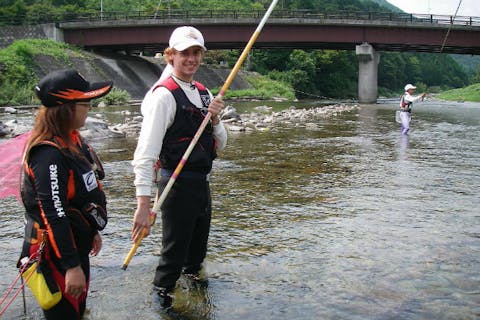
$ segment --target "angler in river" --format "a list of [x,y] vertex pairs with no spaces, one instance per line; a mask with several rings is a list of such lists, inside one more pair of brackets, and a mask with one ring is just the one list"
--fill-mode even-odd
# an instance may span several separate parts
[[[161,305],[166,308],[170,307],[176,283],[182,272],[195,280],[199,280],[202,264],[206,256],[211,218],[211,204],[209,176],[217,152],[225,148],[227,137],[226,131],[218,116],[225,103],[219,98],[215,98],[207,88],[193,79],[200,65],[205,51],[204,40],[199,30],[190,26],[183,26],[174,30],[169,40],[169,46],[165,51],[166,60],[172,66],[170,75],[160,78],[146,94],[141,107],[143,118],[142,126],[133,161],[137,201],[137,207],[134,218],[132,237],[134,241],[148,233],[150,228],[150,203],[152,187],[152,181],[158,177],[159,194],[165,189],[170,178],[177,174],[175,169],[204,119],[207,113],[211,113],[211,119],[176,181],[170,193],[161,207],[162,217],[162,248],[160,260],[153,279],[154,290],[158,295]],[[155,162],[161,164],[157,174],[153,169]]]
[[[27,275],[26,280],[42,309],[46,319],[81,319],[85,310],[90,274],[89,255],[97,255],[102,248],[102,241],[99,231],[105,227],[107,220],[105,195],[100,181],[105,177],[101,163],[92,148],[84,141],[78,130],[84,125],[88,112],[91,108],[91,100],[105,95],[112,89],[112,82],[89,83],[75,70],[67,69],[53,72],[45,76],[35,88],[36,93],[42,104],[37,114],[32,132],[27,142],[24,163],[24,171],[21,189],[21,197],[26,210],[25,219],[25,236],[19,266],[34,276]],[[35,288],[36,281],[46,281],[47,286],[40,290]],[[37,272],[30,267],[32,263],[42,274],[40,280]]]
[[410,84],[405,85],[405,92],[402,96],[400,102],[400,109],[399,116],[401,124],[401,131],[402,135],[407,135],[410,128],[411,115],[413,103],[419,101],[423,101],[427,93],[422,93],[421,95],[415,96],[413,95],[417,87]]

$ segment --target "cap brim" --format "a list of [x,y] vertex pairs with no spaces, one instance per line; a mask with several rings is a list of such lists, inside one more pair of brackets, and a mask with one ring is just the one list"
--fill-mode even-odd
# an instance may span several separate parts
[[207,50],[205,46],[203,45],[202,45],[196,41],[186,41],[174,46],[173,48],[178,51],[183,51],[190,47],[196,46],[200,47],[205,51]]
[[110,81],[106,82],[99,82],[91,84],[90,85],[87,91],[82,91],[71,89],[67,89],[60,91],[56,93],[49,93],[49,95],[57,97],[61,99],[66,102],[71,101],[71,102],[82,101],[88,101],[97,98],[101,97],[109,93],[113,86],[113,82]]
[[81,100],[89,100],[99,98],[109,93],[113,86],[113,82],[111,81],[108,81],[104,82],[99,82],[91,84],[89,89],[86,93],[85,91]]

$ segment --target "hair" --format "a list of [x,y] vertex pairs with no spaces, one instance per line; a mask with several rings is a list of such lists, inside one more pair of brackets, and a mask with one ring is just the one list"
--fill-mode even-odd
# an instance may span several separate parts
[[46,140],[51,140],[58,137],[63,143],[66,148],[75,153],[79,152],[71,138],[70,135],[75,117],[76,107],[74,102],[70,102],[59,106],[48,107],[42,106],[37,113],[32,133],[27,143],[25,161],[28,161],[28,156],[32,148]]
[[168,47],[164,50],[164,54],[165,60],[166,62],[173,65],[173,60],[172,55],[176,53],[178,51],[173,48],[169,47]]

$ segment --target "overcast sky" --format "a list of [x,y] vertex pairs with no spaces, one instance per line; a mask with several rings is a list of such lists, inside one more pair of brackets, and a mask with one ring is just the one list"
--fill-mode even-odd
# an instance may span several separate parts
[[[430,14],[449,15],[453,16],[455,13],[459,4],[460,0],[386,0],[389,2],[399,8],[408,13],[419,13]],[[462,0],[461,3],[460,8],[457,14],[459,16],[473,16],[480,17],[480,0]]]

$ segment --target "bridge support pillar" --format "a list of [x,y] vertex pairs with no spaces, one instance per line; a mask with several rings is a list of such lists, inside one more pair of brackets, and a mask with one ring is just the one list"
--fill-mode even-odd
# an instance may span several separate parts
[[356,53],[359,63],[358,92],[358,99],[359,103],[363,103],[367,104],[372,103],[376,103],[378,94],[378,65],[380,56],[371,45],[367,43],[365,43],[356,46]]
[[49,24],[45,24],[41,25],[42,28],[45,35],[47,39],[53,40],[59,42],[64,42],[63,30],[59,28],[58,28],[57,24],[51,23],[47,23]]

